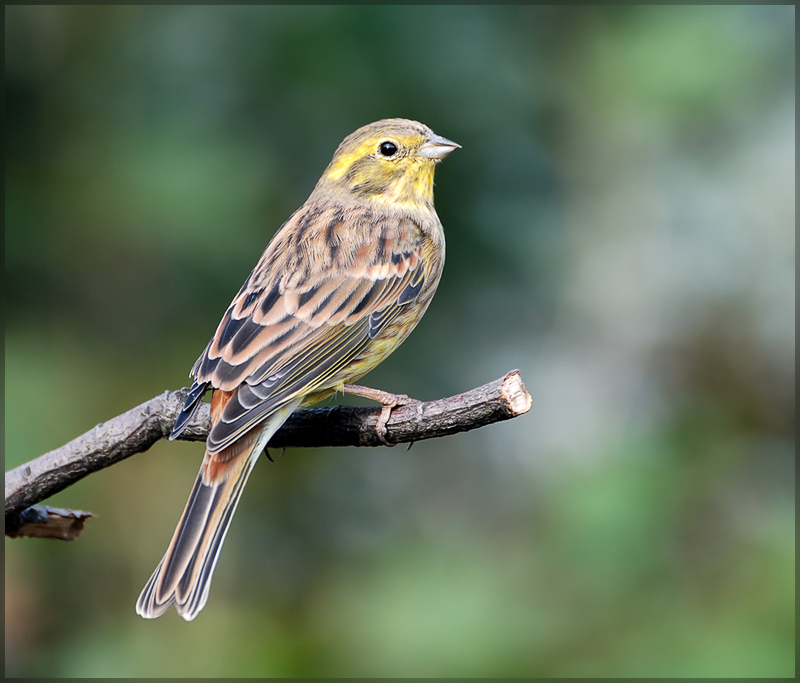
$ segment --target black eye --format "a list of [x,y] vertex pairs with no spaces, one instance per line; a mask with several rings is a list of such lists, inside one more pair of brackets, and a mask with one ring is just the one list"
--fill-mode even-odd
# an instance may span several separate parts
[[396,144],[390,141],[383,141],[379,146],[379,153],[385,157],[390,157],[396,154],[398,150],[398,148]]

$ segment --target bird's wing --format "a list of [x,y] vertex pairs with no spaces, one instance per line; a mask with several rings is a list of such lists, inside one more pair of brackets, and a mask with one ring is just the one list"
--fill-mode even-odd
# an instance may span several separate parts
[[[404,305],[416,300],[425,280],[421,232],[411,220],[371,221],[368,228],[357,232],[345,226],[346,217],[335,211],[332,216],[317,216],[313,222],[321,240],[301,229],[304,216],[294,217],[294,230],[281,230],[226,311],[210,343],[192,371],[196,379],[182,413],[191,415],[207,387],[233,392],[207,438],[207,453],[219,454],[281,406],[301,396],[335,387],[345,367],[369,353],[370,342],[398,315]],[[311,245],[325,245],[320,254],[310,253]],[[180,417],[172,433],[182,427]],[[305,264],[300,269],[293,260]]]

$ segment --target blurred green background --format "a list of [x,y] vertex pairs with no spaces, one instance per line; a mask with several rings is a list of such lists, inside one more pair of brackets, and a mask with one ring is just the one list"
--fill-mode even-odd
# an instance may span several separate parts
[[188,385],[188,371],[274,231],[304,201],[341,139],[361,125],[383,117],[414,117],[462,145],[437,171],[436,204],[448,237],[447,264],[437,298],[410,340],[364,383],[428,400],[463,391],[519,368],[534,401],[530,414],[510,422],[405,449],[293,450],[256,468],[222,554],[208,605],[191,625],[171,613],[151,623],[134,615],[134,601],[167,546],[201,459],[201,445],[169,442],[82,481],[49,502],[96,513],[77,543],[6,540],[6,675],[43,677],[266,676],[794,676],[794,334],[795,113],[794,6],[623,7],[463,6],[134,7],[6,6],[5,458],[10,470],[161,392]]

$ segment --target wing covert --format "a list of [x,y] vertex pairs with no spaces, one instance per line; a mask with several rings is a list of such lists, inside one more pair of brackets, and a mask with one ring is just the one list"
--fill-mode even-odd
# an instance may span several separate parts
[[[385,240],[373,242],[369,257],[356,259],[361,268],[324,268],[288,285],[274,264],[264,264],[267,252],[228,308],[207,348],[194,367],[195,384],[234,392],[211,431],[207,443],[208,453],[218,453],[300,393],[304,394],[331,388],[350,364],[367,354],[371,343],[401,311],[403,306],[419,296],[425,280],[425,265],[420,254],[420,241],[407,239],[391,244]],[[262,274],[265,267],[279,274],[270,280]]]

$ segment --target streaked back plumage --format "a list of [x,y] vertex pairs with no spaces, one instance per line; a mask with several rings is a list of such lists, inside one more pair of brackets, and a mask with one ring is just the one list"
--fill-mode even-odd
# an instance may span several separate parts
[[249,474],[270,437],[296,408],[313,404],[361,377],[380,362],[406,338],[428,306],[438,284],[444,260],[444,235],[433,205],[433,170],[436,162],[458,146],[417,122],[390,118],[364,127],[344,139],[310,196],[276,234],[223,317],[211,340],[191,371],[195,381],[170,438],[177,438],[195,411],[205,391],[212,388],[212,424],[200,473],[169,548],[138,600],[137,612],[148,619],[161,615],[172,603],[184,619],[192,620],[204,606],[222,543]]

